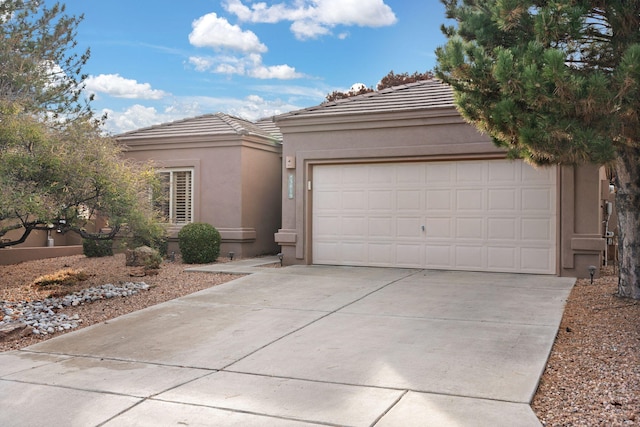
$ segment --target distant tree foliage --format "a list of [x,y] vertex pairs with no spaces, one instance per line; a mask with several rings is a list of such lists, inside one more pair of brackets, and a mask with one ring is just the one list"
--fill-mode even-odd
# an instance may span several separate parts
[[412,74],[406,73],[395,74],[393,70],[392,70],[380,80],[375,89],[362,85],[354,90],[353,88],[347,92],[335,91],[326,96],[326,102],[330,102],[355,96],[382,90],[388,88],[404,84],[413,83],[419,81],[432,79],[434,75],[430,70],[422,73],[416,71]]
[[[0,248],[22,244],[33,230],[75,231],[87,239],[110,239],[126,224],[133,233],[145,235],[148,240],[157,241],[164,231],[155,223],[148,190],[159,183],[149,165],[139,165],[123,159],[121,146],[113,138],[104,135],[82,91],[85,77],[81,69],[90,56],[88,51],[80,55],[74,53],[76,28],[82,18],[66,16],[64,5],[56,3],[48,9],[42,1],[0,0],[0,165]],[[109,223],[112,232],[104,234],[88,233],[89,225],[98,215]]]
[[433,72],[429,71],[422,73],[416,71],[412,74],[405,73],[395,74],[392,69],[386,76],[384,76],[378,84],[376,90],[380,91],[381,90],[388,88],[405,84],[414,83],[418,81],[429,80],[433,78],[434,76]]
[[65,5],[58,3],[53,4],[50,8],[45,6],[43,1],[27,0],[1,0],[0,5],[0,91],[0,98],[6,102],[19,102],[25,110],[34,113],[42,113],[52,117],[64,115],[67,120],[73,117],[91,115],[89,104],[83,96],[83,82],[87,77],[81,70],[91,55],[89,49],[80,54],[73,51],[77,45],[75,39],[77,27],[83,18],[65,15]]

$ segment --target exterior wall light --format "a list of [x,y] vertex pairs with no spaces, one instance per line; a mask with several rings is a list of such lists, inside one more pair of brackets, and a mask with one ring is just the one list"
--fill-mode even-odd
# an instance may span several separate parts
[[596,270],[596,266],[592,265],[588,267],[590,276],[590,283],[593,284],[593,281]]
[[278,253],[277,255],[280,261],[280,265],[282,268],[283,264],[283,253]]

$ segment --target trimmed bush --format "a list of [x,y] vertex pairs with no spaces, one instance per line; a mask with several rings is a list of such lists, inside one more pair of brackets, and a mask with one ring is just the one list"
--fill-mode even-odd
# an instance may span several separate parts
[[178,234],[178,242],[183,262],[190,264],[201,264],[215,262],[219,255],[220,251],[221,237],[216,228],[209,224],[205,223],[191,223],[184,226]]
[[113,239],[103,240],[83,239],[83,252],[85,256],[90,257],[98,257],[113,256]]

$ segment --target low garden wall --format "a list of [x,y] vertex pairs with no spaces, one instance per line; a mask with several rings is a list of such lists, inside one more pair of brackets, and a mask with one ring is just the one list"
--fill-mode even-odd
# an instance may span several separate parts
[[5,265],[16,264],[21,262],[40,259],[83,254],[83,245],[72,245],[70,246],[38,247],[25,247],[27,248],[9,247],[0,249],[0,265]]

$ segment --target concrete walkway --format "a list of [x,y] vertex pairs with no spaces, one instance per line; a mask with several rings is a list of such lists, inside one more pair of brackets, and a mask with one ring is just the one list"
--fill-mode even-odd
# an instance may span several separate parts
[[545,366],[574,279],[527,275],[346,267],[302,266],[267,268],[242,266],[259,271],[228,283],[43,342],[20,351],[0,353],[0,426],[62,425],[67,426],[385,426],[541,426],[529,405]]

